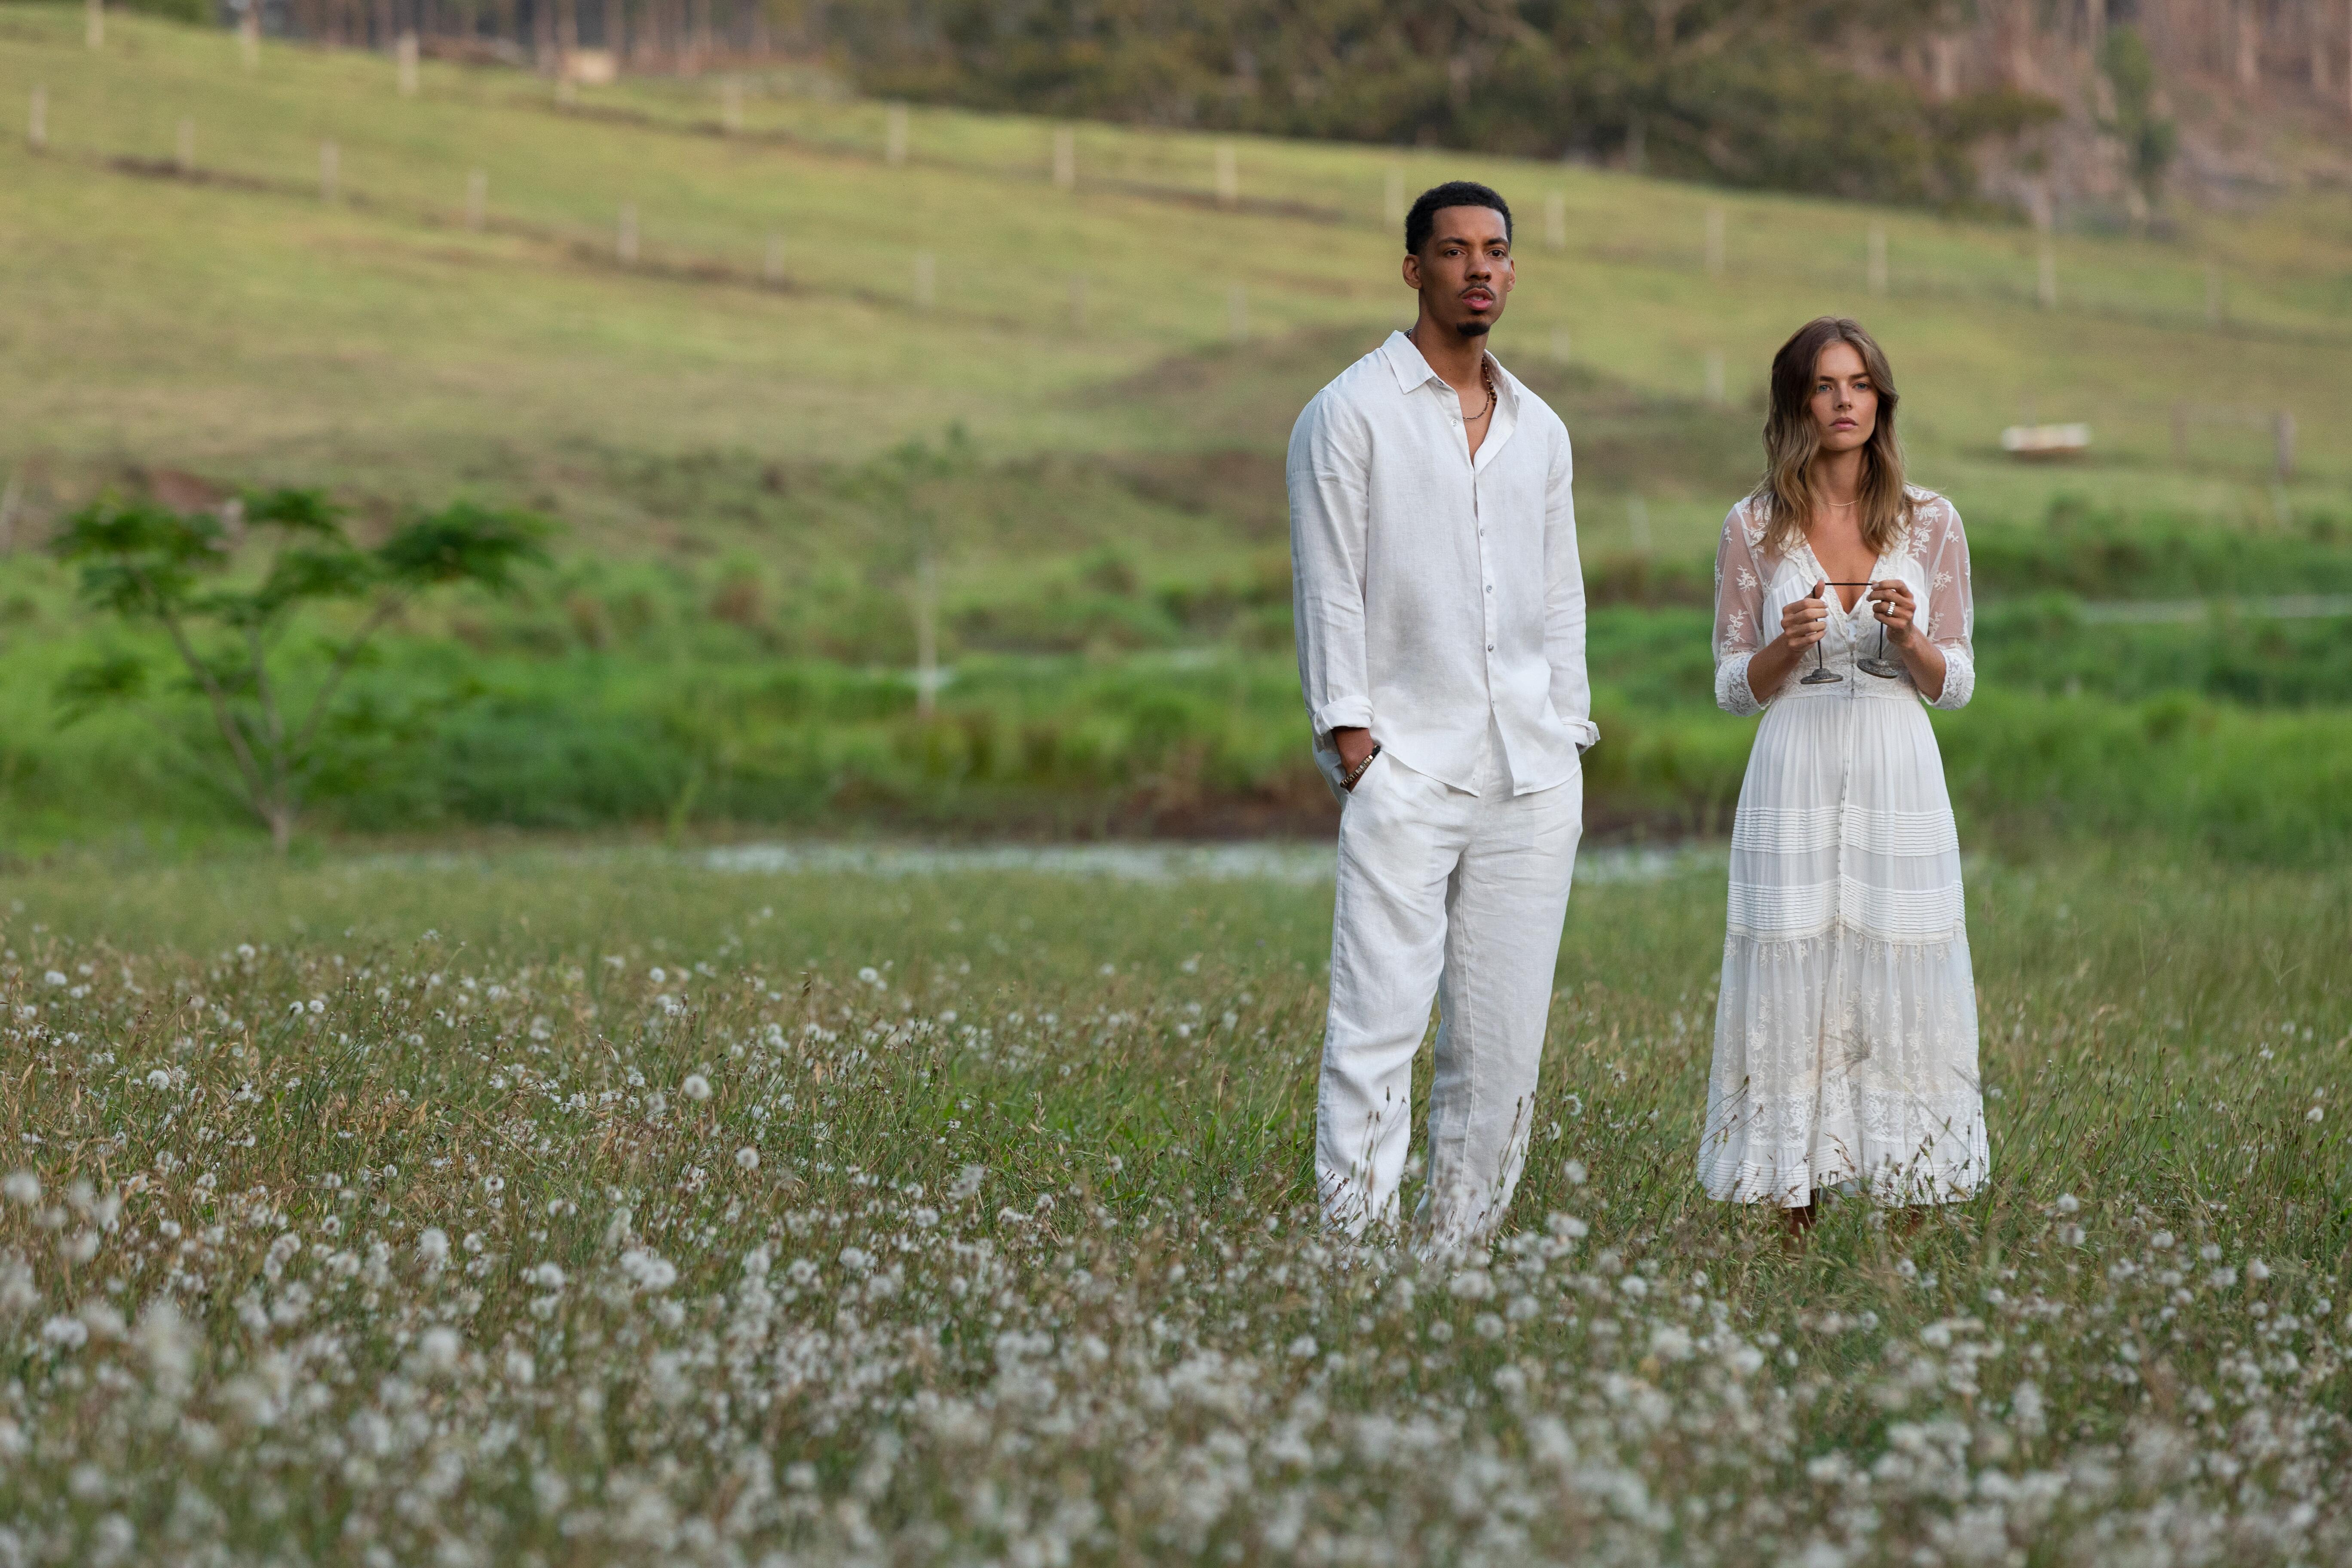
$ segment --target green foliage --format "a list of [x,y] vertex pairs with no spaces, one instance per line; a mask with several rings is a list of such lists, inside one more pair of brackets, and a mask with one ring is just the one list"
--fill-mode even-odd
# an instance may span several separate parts
[[2048,117],[2055,107],[2021,99],[1935,106],[1898,77],[1864,77],[1840,62],[1856,54],[1904,48],[1929,25],[1914,6],[1823,7],[1813,0],[1703,0],[1643,8],[1594,0],[1433,10],[1400,0],[1255,0],[1213,9],[1166,0],[1102,9],[1029,8],[1011,16],[995,0],[960,0],[918,8],[902,0],[866,0],[827,13],[868,89],[983,107],[1377,142],[1472,148],[1528,157],[1612,153],[1677,174],[1896,201],[1961,202],[1973,189],[1969,148]]
[[[50,542],[53,556],[79,568],[83,603],[126,621],[160,626],[194,689],[203,698],[246,805],[283,852],[306,797],[338,771],[322,765],[321,741],[366,733],[415,737],[415,725],[388,722],[379,703],[337,705],[337,695],[379,631],[419,592],[466,583],[497,595],[513,590],[518,565],[544,561],[541,523],[527,516],[462,502],[409,521],[372,551],[351,542],[336,509],[318,492],[280,489],[232,503],[219,515],[181,513],[152,502],[100,500],[72,513]],[[359,623],[327,643],[306,704],[289,706],[279,653],[300,611],[311,604],[373,595],[374,605]],[[62,723],[77,722],[105,704],[138,700],[150,690],[146,663],[136,653],[116,650],[65,672],[55,689]],[[277,542],[258,577],[236,578],[233,568],[247,534],[272,530]]]
[[2151,205],[2160,199],[2164,177],[2178,150],[2178,129],[2173,121],[2159,114],[2155,65],[2145,40],[2136,26],[2121,26],[2109,29],[2098,61],[2113,94],[2114,110],[2102,126],[2124,145],[2134,180]]

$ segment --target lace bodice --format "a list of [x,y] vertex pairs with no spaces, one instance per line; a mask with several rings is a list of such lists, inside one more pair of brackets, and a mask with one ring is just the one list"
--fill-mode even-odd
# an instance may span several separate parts
[[[1748,667],[1754,655],[1777,633],[1780,614],[1786,605],[1807,595],[1813,584],[1789,557],[1767,555],[1763,548],[1765,523],[1760,505],[1751,498],[1738,503],[1727,517],[1716,563],[1716,693],[1719,707],[1738,716],[1758,713],[1767,705],[1756,698],[1748,682]],[[1897,574],[1911,583],[1918,604],[1917,625],[1946,659],[1945,685],[1931,705],[1951,710],[1966,705],[1973,691],[1973,607],[1967,542],[1958,512],[1945,497],[1916,488],[1909,492],[1915,503],[1911,523],[1881,558],[1879,575]]]

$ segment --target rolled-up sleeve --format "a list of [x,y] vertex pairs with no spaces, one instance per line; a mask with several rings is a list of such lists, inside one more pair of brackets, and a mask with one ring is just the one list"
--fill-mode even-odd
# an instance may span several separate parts
[[1549,695],[1554,710],[1573,734],[1580,752],[1598,742],[1599,731],[1591,718],[1591,698],[1586,654],[1587,603],[1578,543],[1572,491],[1573,469],[1572,449],[1567,431],[1559,429],[1546,483],[1544,553],[1546,582],[1543,644],[1550,670]]
[[1365,635],[1365,560],[1368,518],[1369,437],[1355,415],[1328,396],[1311,402],[1295,425],[1286,466],[1290,514],[1296,637],[1302,689],[1318,745],[1336,729],[1372,726]]

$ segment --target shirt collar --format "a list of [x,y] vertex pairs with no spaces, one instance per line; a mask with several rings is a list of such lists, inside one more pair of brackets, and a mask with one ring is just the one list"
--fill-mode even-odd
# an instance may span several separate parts
[[[1447,386],[1403,331],[1393,330],[1381,350],[1398,382],[1400,391],[1408,395],[1433,382],[1442,386]],[[1498,403],[1507,403],[1516,409],[1520,386],[1489,350],[1485,358],[1495,372]]]

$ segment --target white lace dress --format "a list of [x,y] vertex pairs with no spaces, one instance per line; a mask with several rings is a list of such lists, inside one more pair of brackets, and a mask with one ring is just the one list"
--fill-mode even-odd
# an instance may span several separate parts
[[[1769,703],[1758,701],[1747,680],[1750,658],[1779,631],[1782,608],[1829,577],[1804,543],[1777,561],[1762,553],[1763,517],[1745,501],[1727,517],[1717,564],[1716,680],[1718,705],[1736,715],[1764,713],[1746,771],[1733,830],[1727,922],[1705,1132],[1696,1166],[1706,1191],[1718,1200],[1803,1206],[1813,1190],[1861,1183],[1882,1204],[1934,1204],[1969,1197],[1985,1180],[1990,1164],[1979,1077],[1979,1038],[1956,830],[1935,737],[1908,672],[1890,680],[1857,669],[1879,637],[1866,602],[1847,614],[1832,590],[1822,658],[1842,681],[1801,686],[1817,663],[1811,649]],[[1966,541],[1958,514],[1944,498],[1916,489],[1913,522],[1870,575],[1902,577],[1914,592],[1919,627],[1943,653],[1948,669],[1937,708],[1959,709],[1973,691],[1972,610]]]

